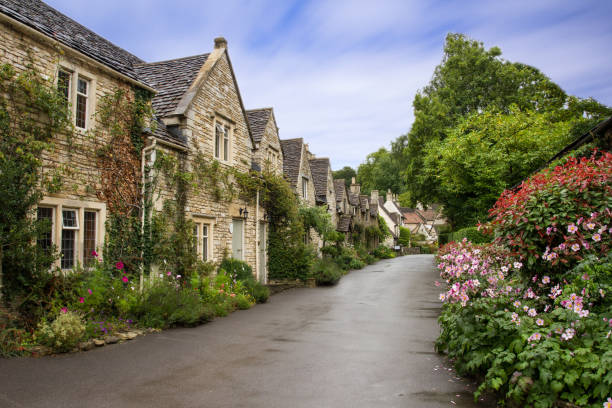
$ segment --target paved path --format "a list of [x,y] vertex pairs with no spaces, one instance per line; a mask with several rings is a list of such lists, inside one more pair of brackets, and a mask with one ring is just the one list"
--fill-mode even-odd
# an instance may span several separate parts
[[296,407],[476,407],[466,389],[468,385],[445,367],[443,359],[433,352],[433,342],[438,332],[436,319],[439,312],[438,292],[433,285],[436,275],[432,268],[433,256],[419,255],[383,261],[345,276],[337,287],[293,290],[273,296],[268,303],[193,329],[177,329],[138,338],[132,341],[87,352],[35,359],[0,360],[0,407],[162,407],[166,408],[205,407],[291,408]]

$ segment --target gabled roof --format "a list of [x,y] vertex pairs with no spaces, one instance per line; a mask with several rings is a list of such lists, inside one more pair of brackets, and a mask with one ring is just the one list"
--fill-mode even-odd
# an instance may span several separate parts
[[264,134],[267,124],[270,119],[272,115],[272,108],[262,108],[260,109],[246,110],[247,119],[249,123],[252,132],[253,138],[256,143],[260,142]]
[[298,179],[300,172],[301,162],[303,147],[303,138],[296,138],[294,139],[280,140],[281,148],[283,155],[283,170],[284,174],[290,181],[294,189],[297,185]]
[[424,220],[429,221],[434,221],[437,217],[437,213],[436,211],[432,209],[422,210],[417,209],[415,210]]
[[409,209],[408,211],[404,211],[403,214],[404,222],[408,224],[419,224],[425,222],[425,220],[417,211],[413,209]]
[[149,134],[155,137],[155,138],[185,147],[187,146],[185,138],[177,134],[173,134],[161,120],[155,118],[154,128],[151,132],[151,129],[144,129],[145,133]]
[[334,180],[334,188],[336,196],[336,201],[339,202],[343,201],[345,197],[346,188],[345,181],[344,179],[336,179],[338,180]]
[[316,158],[309,160],[309,162],[315,190],[316,199],[321,202],[327,202],[328,180],[328,175],[331,168],[329,158]]
[[342,232],[350,232],[350,226],[352,217],[349,215],[341,215],[339,218],[337,227],[337,231]]
[[347,190],[348,198],[350,205],[355,206],[359,206],[359,195],[350,191]]
[[157,116],[162,117],[174,111],[183,96],[196,78],[201,68],[204,64],[210,54],[202,54],[172,60],[149,63],[137,64],[134,67],[139,77],[152,86],[158,91],[152,101],[153,108]]
[[[370,203],[369,209],[370,213],[370,216],[377,216],[378,214],[378,210],[379,204],[377,203]],[[384,211],[384,206],[383,209]]]
[[370,208],[369,203],[369,196],[365,195],[360,195],[358,196],[361,208],[361,211],[364,212]]
[[140,81],[134,68],[135,64],[143,63],[144,61],[125,50],[117,46],[39,0],[2,0],[0,4],[0,12],[41,33],[75,50],[136,81]]

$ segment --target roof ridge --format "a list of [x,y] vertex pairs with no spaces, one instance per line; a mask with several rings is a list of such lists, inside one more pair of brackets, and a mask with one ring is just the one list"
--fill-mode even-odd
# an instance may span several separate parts
[[191,58],[201,57],[210,55],[210,53],[202,53],[204,54],[199,54],[188,56],[171,59],[159,61],[150,62],[146,62],[135,64],[133,65],[137,66],[141,66],[158,64],[172,62],[183,60]]
[[271,107],[265,107],[261,108],[257,108],[251,109],[247,109],[246,112],[258,111],[263,110],[273,110],[273,108]]

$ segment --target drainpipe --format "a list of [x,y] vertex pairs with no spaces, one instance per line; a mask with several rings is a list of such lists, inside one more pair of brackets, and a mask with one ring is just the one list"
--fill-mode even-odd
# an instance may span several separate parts
[[[144,203],[146,191],[145,190],[145,186],[146,182],[145,178],[145,174],[146,156],[148,152],[155,150],[156,146],[156,139],[150,137],[149,139],[152,143],[148,146],[142,149],[141,164],[142,186],[143,208],[141,222],[141,231],[144,231],[145,218]],[[140,267],[139,280],[139,290],[142,294],[144,287],[144,268],[142,263]],[[144,259],[144,248],[140,256]]]
[[259,248],[260,244],[259,239],[259,200],[260,194],[258,188],[256,191],[255,215],[255,259],[256,277],[258,281],[260,279],[259,272],[260,274],[259,261],[260,261],[259,256]]

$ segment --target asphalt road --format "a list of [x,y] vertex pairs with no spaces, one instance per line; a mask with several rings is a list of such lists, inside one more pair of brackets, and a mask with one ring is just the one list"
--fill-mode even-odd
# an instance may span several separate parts
[[140,337],[132,341],[79,353],[39,358],[0,360],[0,407],[148,407],[249,407],[351,407],[483,407],[473,402],[467,381],[458,379],[442,358],[433,351],[433,343],[438,333],[437,318],[439,311],[438,291],[434,284],[433,256],[417,255],[383,261],[345,276],[336,287],[291,290],[273,296],[267,303],[196,328],[177,329]]

